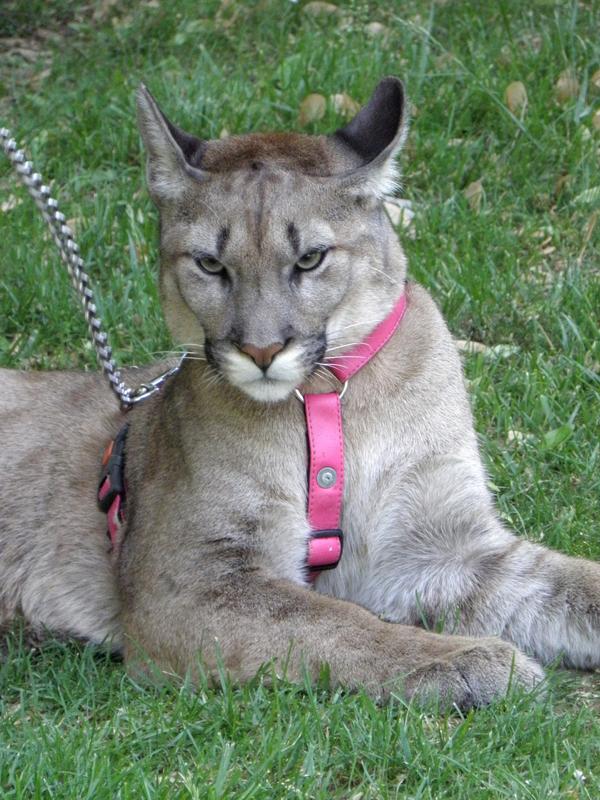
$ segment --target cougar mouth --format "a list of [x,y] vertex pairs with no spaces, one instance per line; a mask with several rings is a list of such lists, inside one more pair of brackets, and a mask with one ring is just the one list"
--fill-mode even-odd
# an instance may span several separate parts
[[277,353],[267,368],[258,366],[246,353],[241,352],[237,346],[229,341],[216,343],[207,341],[205,347],[207,361],[215,370],[231,384],[255,400],[266,403],[279,402],[286,399],[296,388],[311,376],[324,356],[326,346],[325,335],[321,335],[301,342],[296,339],[289,341],[282,350]]

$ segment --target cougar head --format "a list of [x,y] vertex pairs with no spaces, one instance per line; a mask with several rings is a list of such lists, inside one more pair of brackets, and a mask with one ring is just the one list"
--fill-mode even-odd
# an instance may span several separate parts
[[402,290],[406,267],[402,251],[383,208],[383,197],[394,188],[397,177],[395,158],[404,141],[407,129],[403,85],[396,78],[385,78],[351,122],[331,135],[253,134],[206,141],[183,132],[167,119],[143,84],[138,91],[138,120],[148,157],[147,178],[150,194],[160,212],[160,294],[167,323],[174,339],[188,348],[203,349],[211,366],[233,385],[257,401],[272,402],[286,398],[295,388],[308,380],[325,358],[342,359],[346,347],[363,338],[387,314]]

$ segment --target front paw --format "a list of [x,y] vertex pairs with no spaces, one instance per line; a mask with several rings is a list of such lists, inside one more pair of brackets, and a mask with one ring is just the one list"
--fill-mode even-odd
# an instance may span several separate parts
[[503,697],[511,686],[518,686],[530,690],[545,677],[541,666],[509,644],[497,639],[487,638],[473,641],[465,644],[463,639],[454,650],[447,650],[440,657],[408,674],[404,682],[405,694],[425,702],[438,701],[445,705],[454,705],[463,710],[484,706],[499,698]]
[[563,604],[565,624],[562,635],[552,642],[554,648],[545,653],[543,660],[550,660],[562,654],[564,666],[588,670],[600,667],[600,564],[580,559],[571,560],[573,567],[566,576],[562,576],[563,593],[559,600]]

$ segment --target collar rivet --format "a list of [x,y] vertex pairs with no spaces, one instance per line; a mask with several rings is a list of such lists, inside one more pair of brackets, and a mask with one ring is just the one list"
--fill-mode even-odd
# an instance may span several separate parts
[[316,477],[317,484],[322,488],[327,489],[333,487],[337,481],[337,474],[336,470],[330,467],[323,467],[318,473]]

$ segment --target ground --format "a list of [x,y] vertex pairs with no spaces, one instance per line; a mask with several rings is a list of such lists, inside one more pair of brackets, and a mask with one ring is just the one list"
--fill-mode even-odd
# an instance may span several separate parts
[[[206,137],[268,129],[324,131],[343,125],[345,109],[365,100],[381,75],[403,76],[413,108],[412,132],[403,159],[404,197],[413,204],[411,225],[398,224],[414,277],[430,289],[463,347],[478,431],[502,515],[518,534],[571,554],[600,559],[599,323],[600,297],[600,87],[600,3],[544,0],[485,2],[379,2],[297,3],[284,0],[135,2],[60,0],[4,0],[0,13],[0,123],[11,127],[55,189],[81,245],[120,364],[148,362],[171,347],[158,309],[156,291],[156,215],[144,192],[141,148],[134,122],[134,89],[142,78],[177,124]],[[600,683],[597,676],[552,673],[545,699],[513,695],[491,708],[468,715],[424,713],[397,700],[380,709],[364,696],[327,692],[326,680],[315,690],[257,679],[251,687],[187,688],[141,689],[125,676],[122,665],[75,644],[54,643],[39,653],[22,642],[18,629],[9,640],[9,658],[0,669],[0,794],[6,798],[361,798],[594,798],[600,796]],[[96,367],[84,324],[55,251],[33,207],[0,158],[0,365],[25,368]],[[323,97],[303,104],[311,92]]]

